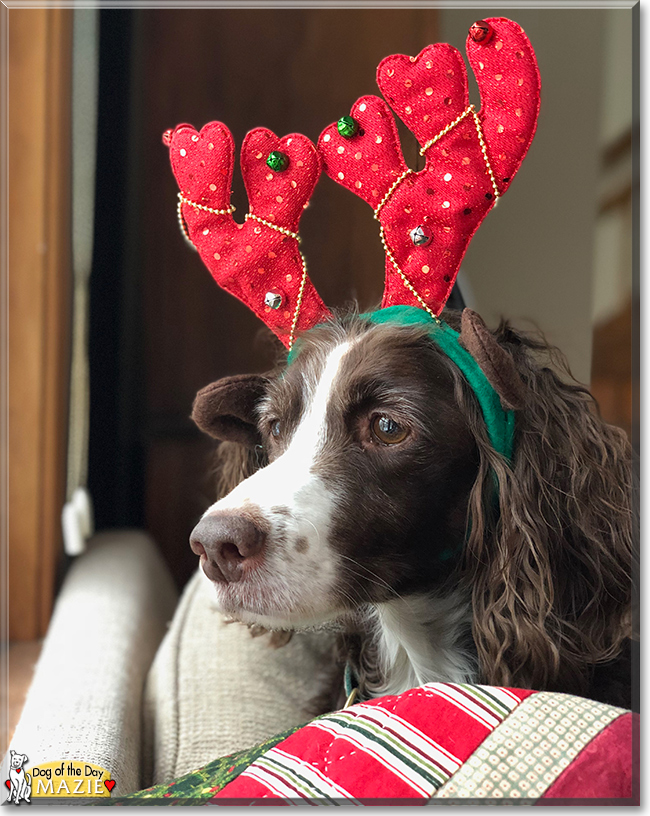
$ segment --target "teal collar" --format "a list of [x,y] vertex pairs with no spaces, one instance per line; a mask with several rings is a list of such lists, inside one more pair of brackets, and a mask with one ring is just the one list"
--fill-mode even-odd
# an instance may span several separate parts
[[[511,462],[513,451],[515,418],[514,411],[503,409],[500,398],[475,360],[459,342],[460,334],[443,321],[436,322],[424,309],[403,305],[396,305],[368,313],[360,314],[361,318],[375,324],[416,325],[427,325],[430,338],[447,357],[452,360],[463,374],[478,400],[486,425],[488,436],[495,451]],[[292,362],[299,351],[300,341],[298,340],[289,354],[287,364]]]

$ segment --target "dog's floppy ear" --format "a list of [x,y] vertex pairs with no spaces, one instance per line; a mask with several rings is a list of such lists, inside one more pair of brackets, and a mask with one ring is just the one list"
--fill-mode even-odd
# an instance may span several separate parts
[[514,361],[509,352],[500,345],[478,314],[469,308],[465,308],[462,313],[460,343],[473,357],[500,398],[503,407],[507,410],[520,410],[526,402],[526,388],[516,369]]
[[[620,657],[627,638],[631,636],[634,549],[638,518],[632,516],[633,490],[630,446],[624,431],[609,425],[599,416],[589,390],[554,371],[555,350],[535,339],[507,329],[516,352],[512,354],[530,395],[523,410],[517,415],[517,439],[512,463],[507,464],[486,439],[476,438],[481,464],[469,501],[468,532],[464,555],[465,583],[472,590],[473,632],[483,682],[493,686],[555,690],[589,697],[594,669]],[[621,696],[611,704],[630,706]]]
[[218,380],[198,391],[193,404],[192,419],[202,431],[220,440],[237,442],[248,447],[253,447],[261,442],[257,426],[255,410],[259,401],[264,395],[269,381],[266,377],[259,375],[237,375]]

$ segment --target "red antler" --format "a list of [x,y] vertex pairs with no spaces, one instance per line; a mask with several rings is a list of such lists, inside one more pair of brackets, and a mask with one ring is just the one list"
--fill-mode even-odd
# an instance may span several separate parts
[[421,306],[437,317],[449,296],[463,256],[477,227],[508,187],[526,153],[534,135],[539,107],[540,78],[533,50],[521,26],[505,18],[494,18],[472,25],[466,46],[470,64],[476,75],[483,104],[479,114],[469,105],[466,69],[460,52],[446,44],[429,45],[416,58],[396,54],[381,61],[376,80],[386,99],[417,138],[426,161],[425,168],[417,173],[407,168],[400,149],[395,123],[387,105],[376,96],[361,97],[352,108],[350,117],[345,117],[322,132],[319,143],[327,175],[367,201],[374,208],[387,254],[385,291],[382,306],[405,304]]
[[203,261],[218,284],[241,300],[265,322],[286,346],[291,346],[296,335],[326,318],[330,314],[307,277],[303,258],[298,248],[298,224],[320,174],[320,160],[316,149],[309,139],[297,133],[279,139],[269,130],[259,128],[248,133],[242,146],[241,165],[249,201],[249,212],[243,224],[237,224],[231,216],[230,196],[234,159],[234,143],[229,131],[221,122],[210,122],[198,133],[191,125],[183,124],[164,134],[163,140],[169,147],[173,171],[179,186],[179,218],[186,236],[196,247]]

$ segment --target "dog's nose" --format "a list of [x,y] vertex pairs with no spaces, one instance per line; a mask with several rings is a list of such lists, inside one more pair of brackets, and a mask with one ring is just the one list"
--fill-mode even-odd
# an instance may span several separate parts
[[265,532],[250,520],[241,516],[216,513],[205,517],[197,524],[190,536],[190,548],[198,555],[205,554],[206,558],[203,568],[207,577],[214,581],[233,582],[241,580],[247,560],[258,554],[263,550],[266,538]]

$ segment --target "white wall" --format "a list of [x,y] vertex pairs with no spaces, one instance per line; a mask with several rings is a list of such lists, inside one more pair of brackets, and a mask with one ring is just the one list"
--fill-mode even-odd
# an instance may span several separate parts
[[[604,126],[609,135],[618,131],[611,118],[618,118],[610,100],[617,99],[617,109],[625,110],[626,100],[631,99],[631,38],[632,14],[631,10],[505,9],[440,9],[440,38],[463,51],[467,29],[475,19],[496,16],[511,17],[523,26],[536,52],[542,79],[542,101],[537,135],[520,170],[509,191],[487,217],[474,238],[463,263],[463,275],[468,279],[475,306],[492,326],[504,315],[520,328],[530,328],[532,320],[568,357],[574,374],[583,382],[589,382],[591,356],[595,227],[599,200],[600,155]],[[604,87],[609,101],[604,114]],[[613,74],[605,87],[606,72]],[[478,101],[474,84],[472,101]]]

